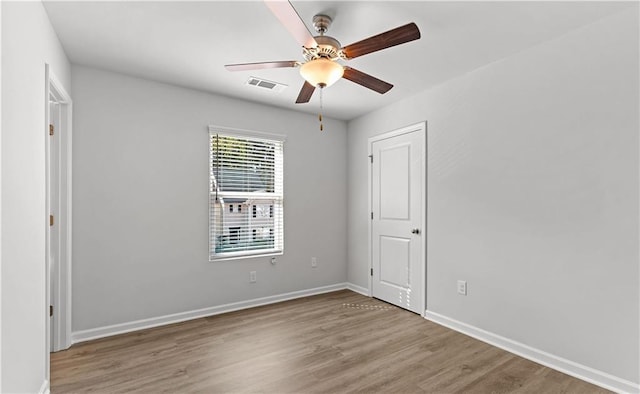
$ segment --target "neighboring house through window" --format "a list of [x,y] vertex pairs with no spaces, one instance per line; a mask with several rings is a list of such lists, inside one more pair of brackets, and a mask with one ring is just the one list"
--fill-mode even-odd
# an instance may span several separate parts
[[282,253],[284,244],[283,219],[283,136],[221,128],[210,126],[210,177],[209,252],[210,260],[260,254]]

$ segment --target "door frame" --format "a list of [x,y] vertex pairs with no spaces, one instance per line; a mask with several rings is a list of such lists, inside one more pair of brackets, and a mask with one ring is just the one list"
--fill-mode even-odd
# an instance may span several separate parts
[[[422,235],[421,240],[421,273],[420,277],[422,281],[421,292],[421,296],[420,315],[424,317],[427,303],[426,294],[426,290],[427,280],[426,276],[427,268],[426,252],[427,242],[427,223],[426,219],[427,209],[427,141],[426,136],[427,124],[426,120],[421,122],[380,134],[368,138],[368,152],[369,158],[373,157],[373,143],[382,140],[391,138],[412,132],[419,132],[421,136],[423,153],[421,157],[422,170],[424,179],[423,188],[421,195],[421,204],[422,208],[421,217],[421,231]],[[369,282],[368,296],[373,298],[373,277],[371,274],[373,267],[373,238],[372,225],[373,219],[368,219],[368,240]],[[373,212],[373,183],[372,160],[368,166],[368,213]]]
[[[46,300],[45,307],[47,323],[49,319],[49,305],[54,305],[53,325],[54,329],[53,338],[51,334],[50,325],[46,324],[46,370],[49,375],[49,354],[51,348],[56,351],[68,348],[71,344],[71,309],[72,291],[71,287],[72,279],[71,273],[72,263],[72,100],[60,81],[52,71],[49,65],[45,64],[45,177],[46,199],[45,240]],[[56,254],[58,263],[54,273],[50,276],[50,263],[49,258],[52,245],[49,243],[51,227],[49,223],[49,214],[54,211],[50,205],[51,194],[50,181],[50,151],[52,147],[57,150],[52,156],[57,159],[58,172],[57,181],[57,208],[53,226],[57,226],[59,236]],[[49,125],[51,121],[50,104],[50,99],[54,100],[59,104],[60,110],[58,129],[54,131],[54,137],[49,136]],[[51,138],[57,138],[57,144],[51,144]],[[51,288],[56,289],[51,295]]]

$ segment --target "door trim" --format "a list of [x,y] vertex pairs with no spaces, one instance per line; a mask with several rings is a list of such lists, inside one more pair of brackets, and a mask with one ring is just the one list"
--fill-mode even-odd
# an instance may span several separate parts
[[[427,144],[426,135],[427,121],[417,123],[368,138],[368,154],[370,158],[373,153],[373,143],[382,140],[413,132],[419,132],[422,138],[422,144],[423,153],[421,157],[421,162],[424,179],[423,188],[421,195],[421,203],[422,207],[421,218],[421,227],[423,236],[421,238],[421,276],[422,282],[420,299],[422,303],[419,308],[421,316],[424,316],[424,312],[427,304],[426,293],[426,272],[427,268],[426,253],[428,231],[426,219],[427,209]],[[373,268],[373,257],[372,220],[368,217],[368,259],[369,263],[368,282],[368,296],[372,298],[373,281],[373,277],[370,273]],[[372,200],[373,200],[372,169],[371,161],[368,166],[368,210],[367,215],[373,211]]]
[[[46,204],[46,265],[46,319],[49,319],[49,305],[54,305],[54,335],[52,339],[48,323],[47,325],[46,344],[47,378],[49,370],[49,354],[51,346],[56,351],[68,348],[71,344],[71,309],[72,291],[71,287],[72,249],[72,100],[60,81],[52,71],[49,65],[45,64],[45,167],[45,185],[47,193]],[[58,253],[58,268],[52,279],[49,274],[49,255],[50,251],[49,238],[50,227],[48,214],[53,211],[49,205],[50,195],[49,185],[50,161],[49,155],[50,145],[49,126],[51,119],[49,100],[52,96],[60,106],[60,116],[58,130],[55,130],[53,138],[58,138],[56,155],[58,159],[58,203],[57,216],[53,221],[58,227],[59,238]],[[50,292],[52,281],[56,281],[55,292],[51,298]]]

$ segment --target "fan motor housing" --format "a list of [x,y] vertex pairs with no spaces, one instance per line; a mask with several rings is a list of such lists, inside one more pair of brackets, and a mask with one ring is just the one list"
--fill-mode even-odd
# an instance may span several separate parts
[[341,48],[340,42],[336,39],[325,34],[331,25],[333,19],[327,15],[322,14],[318,14],[313,17],[313,26],[319,35],[314,37],[318,47],[312,48],[303,48],[303,55],[306,61],[309,61],[320,58],[325,58],[331,60],[336,60],[344,57]]
[[341,58],[341,45],[338,40],[329,36],[322,35],[314,37],[318,46],[315,48],[303,48],[303,54],[304,58],[308,61],[319,58],[327,58],[331,60],[335,60]]

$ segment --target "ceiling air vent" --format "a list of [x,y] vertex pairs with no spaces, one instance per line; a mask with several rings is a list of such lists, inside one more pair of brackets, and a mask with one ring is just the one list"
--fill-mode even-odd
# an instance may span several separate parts
[[255,77],[249,77],[246,83],[246,85],[263,89],[270,90],[274,92],[280,92],[284,90],[287,86],[287,85],[280,83],[266,80]]

